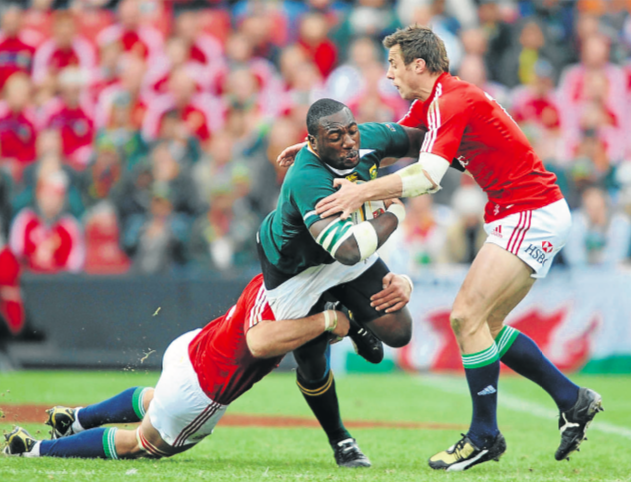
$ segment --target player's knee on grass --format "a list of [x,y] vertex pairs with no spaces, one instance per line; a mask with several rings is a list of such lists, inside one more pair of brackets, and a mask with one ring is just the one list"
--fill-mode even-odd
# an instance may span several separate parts
[[386,344],[391,347],[396,348],[402,347],[406,345],[410,342],[412,335],[412,319],[409,310],[406,308],[394,313],[387,314],[365,324]]
[[150,404],[153,399],[155,391],[155,389],[153,388],[147,388],[143,396],[143,400],[142,400],[145,413],[147,413]]
[[126,430],[118,429],[115,434],[115,445],[118,458],[136,458],[146,456],[148,455],[138,444],[136,436],[136,430]]

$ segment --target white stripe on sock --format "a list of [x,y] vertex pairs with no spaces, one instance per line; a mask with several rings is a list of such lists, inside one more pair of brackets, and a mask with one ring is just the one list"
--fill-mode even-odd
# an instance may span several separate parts
[[[506,393],[506,390],[502,389],[498,401],[499,406],[517,412],[526,413],[538,418],[549,420],[554,420],[559,416],[557,411],[532,402],[527,401],[513,395]],[[471,397],[465,380],[454,377],[435,375],[423,375],[416,378],[420,383],[441,390],[446,393],[464,395],[462,396]],[[614,434],[631,440],[631,428],[617,425],[607,422],[598,420],[590,425],[590,430],[610,434]]]

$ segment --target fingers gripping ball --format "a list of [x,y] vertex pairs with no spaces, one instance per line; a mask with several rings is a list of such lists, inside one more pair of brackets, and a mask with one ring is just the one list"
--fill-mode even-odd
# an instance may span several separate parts
[[352,213],[351,214],[351,220],[354,224],[358,224],[364,221],[370,220],[376,218],[387,210],[384,201],[368,201],[363,204],[361,208]]

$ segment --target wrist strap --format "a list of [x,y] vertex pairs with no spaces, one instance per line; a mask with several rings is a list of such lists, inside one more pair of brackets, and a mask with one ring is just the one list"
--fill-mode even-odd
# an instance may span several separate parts
[[406,214],[405,207],[401,205],[396,203],[392,203],[388,208],[387,211],[393,214],[397,217],[399,225],[403,222],[406,216]]
[[327,310],[323,312],[325,324],[324,331],[331,332],[336,329],[338,321],[337,312],[333,310]]
[[411,293],[414,289],[414,285],[410,277],[404,274],[400,274],[399,276],[403,278],[409,283],[411,289]]

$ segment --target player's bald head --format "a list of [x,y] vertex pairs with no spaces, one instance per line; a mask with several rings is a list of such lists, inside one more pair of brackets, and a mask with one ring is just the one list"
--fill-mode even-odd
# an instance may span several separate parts
[[311,105],[307,114],[307,129],[309,134],[313,136],[317,136],[320,125],[320,120],[325,117],[338,113],[344,109],[348,109],[346,105],[333,99],[325,98],[326,99],[321,99],[315,102]]

